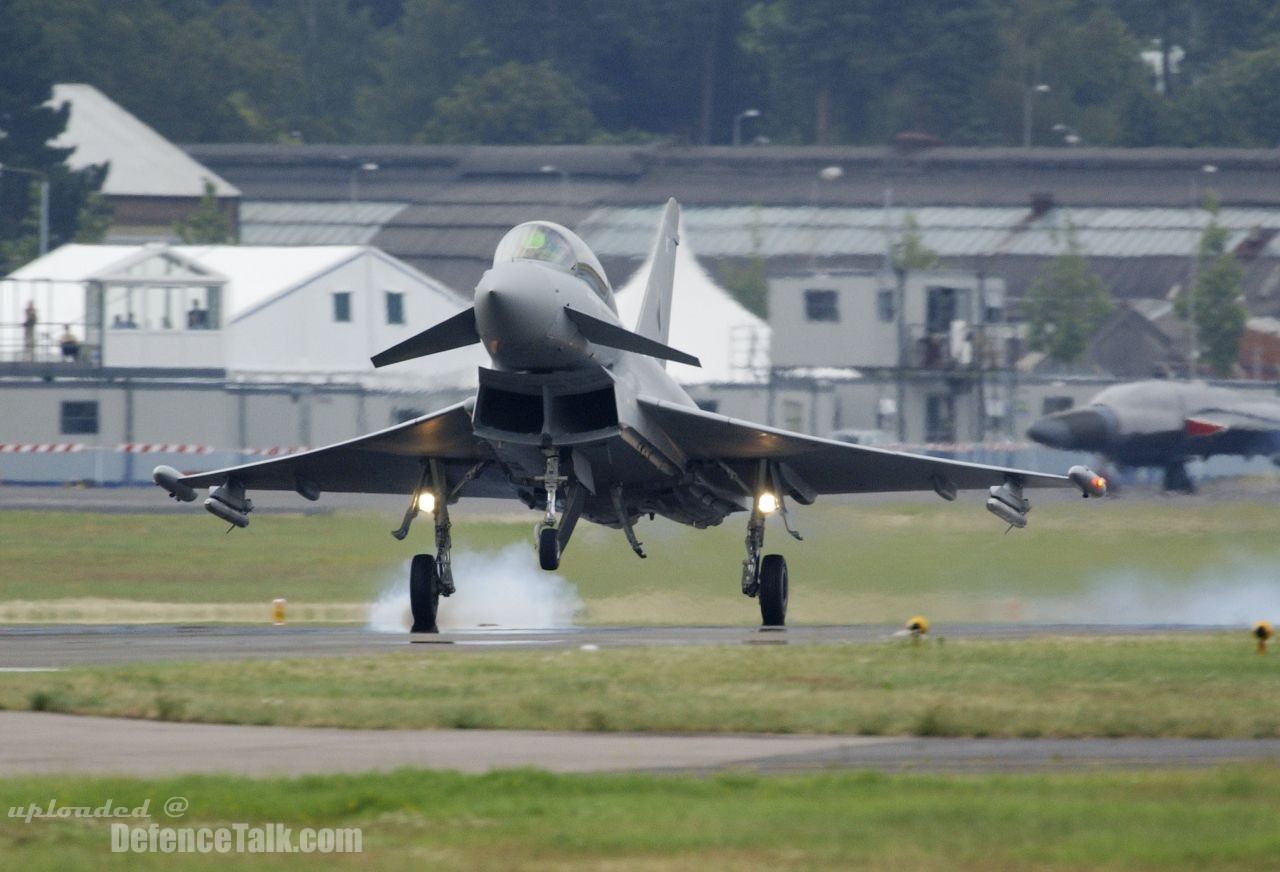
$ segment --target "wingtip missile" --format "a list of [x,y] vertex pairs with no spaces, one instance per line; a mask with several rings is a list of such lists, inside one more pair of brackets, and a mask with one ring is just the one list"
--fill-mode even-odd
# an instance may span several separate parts
[[1083,497],[1104,497],[1107,492],[1107,482],[1105,478],[1087,467],[1080,465],[1075,465],[1068,470],[1068,477],[1080,490]]
[[159,486],[168,492],[173,499],[183,502],[193,502],[198,498],[195,490],[181,481],[182,475],[178,470],[166,465],[156,466],[153,472],[153,481]]

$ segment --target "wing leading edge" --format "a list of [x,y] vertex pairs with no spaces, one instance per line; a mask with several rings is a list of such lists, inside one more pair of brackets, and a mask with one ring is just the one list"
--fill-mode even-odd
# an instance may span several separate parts
[[[424,461],[432,458],[443,462],[451,482],[459,482],[468,470],[489,457],[484,445],[473,435],[470,400],[430,414],[364,436],[309,451],[263,461],[182,476],[177,481],[191,488],[214,487],[235,478],[247,489],[296,490],[302,481],[322,492],[343,492],[409,494],[421,478]],[[472,496],[514,497],[514,492],[502,476],[481,474],[467,484],[461,495]]]
[[881,492],[938,490],[947,484],[957,489],[981,489],[1001,485],[1011,478],[1026,487],[1078,487],[1068,476],[958,461],[837,442],[750,423],[661,400],[639,398],[640,406],[687,455],[694,460],[721,461],[730,464],[764,459],[782,461],[818,494],[847,494]]

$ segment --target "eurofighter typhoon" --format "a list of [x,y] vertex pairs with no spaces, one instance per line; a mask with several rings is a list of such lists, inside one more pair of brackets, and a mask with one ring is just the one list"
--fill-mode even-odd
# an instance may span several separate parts
[[409,580],[414,632],[435,632],[439,600],[454,593],[450,508],[464,497],[514,498],[542,516],[535,533],[540,566],[556,570],[581,520],[619,529],[637,556],[645,556],[635,528],[640,517],[659,515],[696,528],[712,527],[741,512],[747,520],[740,592],[757,599],[764,625],[784,625],[790,583],[784,556],[763,553],[766,519],[775,514],[794,537],[789,504],[809,505],[825,494],[932,490],[949,502],[963,489],[987,488],[986,508],[1012,527],[1025,527],[1029,506],[1024,487],[1075,487],[1085,496],[1103,496],[1107,483],[1085,467],[1073,467],[1066,476],[942,459],[835,442],[702,411],[665,370],[665,361],[699,362],[668,344],[679,219],[679,205],[671,199],[662,217],[638,323],[622,325],[606,273],[589,247],[567,228],[541,220],[522,224],[507,232],[476,288],[472,307],[373,357],[376,368],[480,342],[493,364],[480,369],[477,394],[466,401],[386,429],[333,445],[280,458],[190,475],[159,466],[153,480],[178,501],[195,501],[198,487],[211,489],[203,504],[210,513],[238,527],[248,525],[251,489],[292,490],[312,501],[326,491],[404,494],[409,504],[395,538],[403,539],[419,512],[433,515],[436,550],[413,557]]

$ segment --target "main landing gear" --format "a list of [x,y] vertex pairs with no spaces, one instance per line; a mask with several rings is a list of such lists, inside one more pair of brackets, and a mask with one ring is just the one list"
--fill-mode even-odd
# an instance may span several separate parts
[[[442,466],[435,460],[429,460],[401,525],[392,535],[401,540],[407,536],[411,522],[420,511],[431,511],[434,521],[436,554],[417,554],[411,562],[410,577],[410,604],[413,621],[411,633],[438,633],[437,619],[440,596],[449,597],[455,592],[451,560],[451,523],[449,518],[448,505],[451,495]],[[477,466],[464,479],[464,483],[480,470]]]
[[763,627],[784,627],[789,596],[789,577],[785,557],[779,554],[762,555],[766,516],[780,510],[788,533],[800,540],[800,535],[791,528],[783,496],[767,489],[772,482],[766,466],[762,465],[754,497],[745,541],[747,553],[742,570],[742,591],[744,595],[758,598]]

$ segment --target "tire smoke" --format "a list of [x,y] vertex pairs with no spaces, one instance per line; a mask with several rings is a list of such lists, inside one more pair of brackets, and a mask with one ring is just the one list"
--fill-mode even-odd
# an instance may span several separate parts
[[[453,557],[456,594],[441,599],[438,625],[442,631],[484,628],[521,629],[554,629],[572,626],[583,605],[575,586],[562,576],[536,569],[536,556],[527,544],[513,544],[495,552],[455,551]],[[412,624],[408,587],[409,565],[407,561],[386,585],[376,601],[370,605],[368,628],[374,632],[407,633]]]
[[1039,622],[1073,622],[1108,624],[1172,624],[1234,626],[1248,625],[1260,619],[1280,620],[1280,588],[1277,567],[1257,562],[1240,561],[1180,581],[1133,572],[1111,572],[1100,575],[1093,584],[1081,592],[1033,599],[1027,602],[1026,619]]

